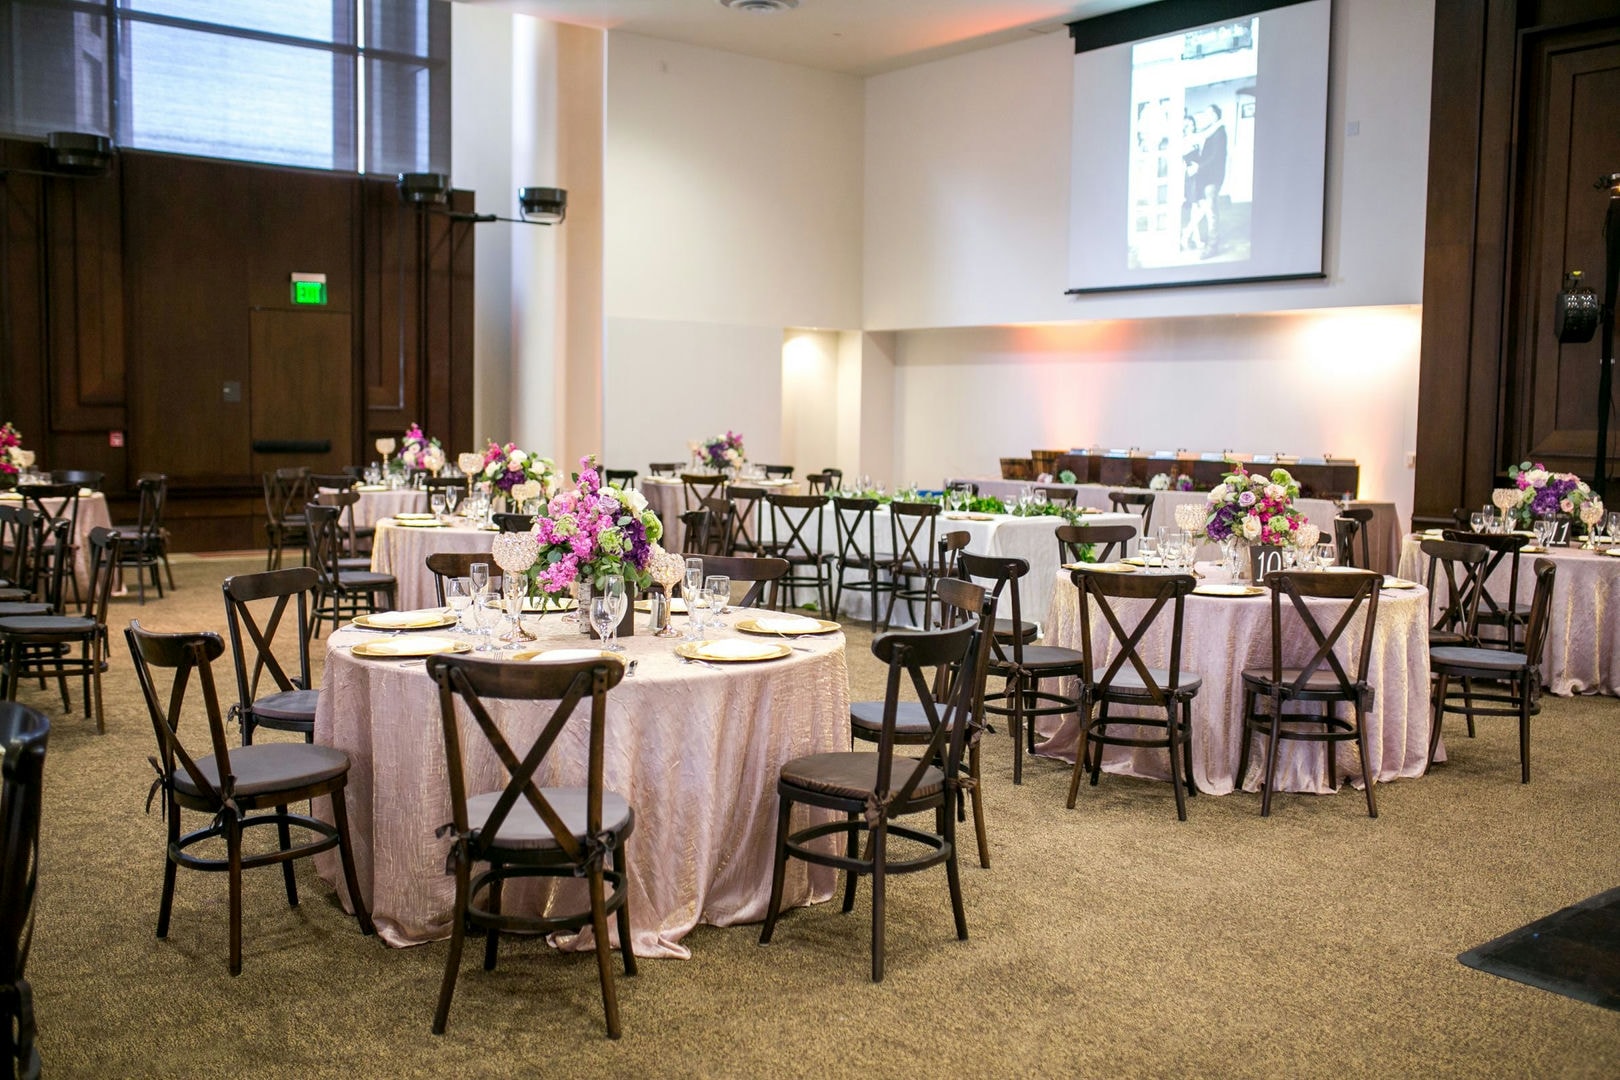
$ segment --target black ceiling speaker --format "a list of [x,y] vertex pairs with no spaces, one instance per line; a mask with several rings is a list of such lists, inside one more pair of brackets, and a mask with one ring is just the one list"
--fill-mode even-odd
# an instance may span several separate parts
[[51,169],[58,172],[87,176],[102,176],[110,167],[113,157],[113,145],[110,139],[99,135],[75,132],[52,132],[47,137],[47,161]]
[[543,224],[556,224],[562,222],[566,216],[567,193],[564,189],[549,187],[522,187],[518,192],[520,210],[524,219]]
[[398,177],[398,187],[402,200],[412,205],[443,205],[447,203],[450,186],[449,178],[445,174],[431,173],[401,173]]
[[1556,297],[1553,319],[1553,326],[1556,339],[1560,344],[1583,343],[1591,341],[1601,320],[1602,306],[1599,296],[1582,281],[1582,271],[1576,270],[1566,274],[1564,289]]

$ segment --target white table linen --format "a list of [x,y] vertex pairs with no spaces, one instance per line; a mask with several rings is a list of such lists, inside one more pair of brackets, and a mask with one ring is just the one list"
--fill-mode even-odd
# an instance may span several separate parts
[[[1263,740],[1255,737],[1247,777],[1236,777],[1242,747],[1243,669],[1269,668],[1271,662],[1270,595],[1238,598],[1191,595],[1186,598],[1182,650],[1183,672],[1201,675],[1203,683],[1191,705],[1193,773],[1200,793],[1222,795],[1237,788],[1258,791],[1266,767]],[[1365,723],[1377,782],[1424,774],[1430,729],[1426,590],[1417,589],[1381,591],[1368,678],[1376,693]],[[1278,791],[1330,793],[1321,744],[1282,742],[1276,780]],[[1047,643],[1077,649],[1082,647],[1079,595],[1066,572],[1054,577]],[[1161,780],[1170,778],[1166,750],[1107,747],[1104,756],[1104,772]],[[1040,718],[1037,753],[1074,762],[1081,728],[1078,713],[1059,716]],[[1306,662],[1315,646],[1284,598],[1285,664]],[[1167,666],[1172,617],[1166,608],[1140,646],[1141,657],[1151,666]],[[1355,743],[1335,744],[1338,777],[1361,784],[1362,768]],[[1343,601],[1310,600],[1325,633],[1345,608]],[[1335,651],[1348,666],[1359,650],[1362,613]],[[1115,607],[1128,631],[1144,601],[1118,601]],[[1100,649],[1108,639],[1106,622],[1093,612],[1093,642]],[[1200,567],[1210,581],[1227,580],[1216,565]],[[1065,679],[1060,691],[1073,696],[1077,680]],[[1111,717],[1131,715],[1132,709],[1113,705]],[[1116,652],[1112,642],[1098,660],[1105,664]]]
[[[780,661],[709,666],[685,665],[672,652],[672,639],[657,639],[640,628],[623,641],[639,669],[610,693],[607,712],[605,786],[629,799],[637,819],[627,844],[630,919],[638,957],[687,957],[682,938],[698,924],[727,925],[762,920],[769,899],[777,806],[775,787],[781,765],[794,757],[849,749],[848,682],[842,633],[794,639],[795,652]],[[422,665],[357,658],[345,647],[376,636],[342,630],[331,637],[316,720],[316,742],[345,750],[352,762],[346,798],[358,876],[381,937],[396,946],[448,937],[455,881],[443,872],[450,841],[434,832],[452,818],[437,691]],[[572,717],[536,778],[542,785],[584,784],[588,707]],[[551,715],[551,704],[496,703],[491,710],[521,756]],[[837,882],[834,871],[789,861],[783,903],[794,906],[829,898]],[[464,736],[470,792],[499,789],[506,775],[468,720]],[[579,882],[553,886],[510,882],[503,897],[507,910],[543,910],[554,888],[571,907],[581,898]],[[534,647],[579,647],[589,643],[569,624],[551,616],[526,622],[544,638]],[[317,856],[319,871],[347,900],[335,851]],[[589,948],[589,930],[563,947]],[[809,811],[795,811],[795,829],[810,822]],[[326,799],[316,806],[330,820]]]
[[425,512],[429,509],[428,492],[409,488],[372,490],[362,487],[357,489],[360,497],[352,507],[353,525],[357,528],[373,527],[384,518],[389,518],[401,513],[416,513]]
[[[1576,548],[1553,547],[1544,553],[1521,553],[1517,609],[1528,614],[1535,587],[1534,562],[1540,558],[1551,558],[1557,567],[1551,601],[1546,649],[1541,666],[1544,687],[1557,696],[1584,693],[1620,694],[1620,558]],[[1420,550],[1421,536],[1407,536],[1402,542],[1401,576],[1425,582],[1428,562]],[[1497,600],[1505,600],[1511,574],[1505,561],[1490,578],[1486,587]],[[1444,585],[1437,581],[1437,592],[1444,593]],[[1436,608],[1444,603],[1443,597],[1435,601]]]
[[397,581],[395,605],[399,610],[411,610],[433,606],[437,603],[437,594],[425,561],[429,554],[440,551],[490,553],[498,530],[467,525],[462,519],[453,519],[454,524],[435,527],[404,526],[391,519],[382,519],[377,523],[372,546],[371,569],[376,572],[393,574]]
[[[99,527],[111,527],[111,520],[105,495],[99,491],[87,493],[81,492],[78,502],[78,514],[74,532],[76,549],[74,557],[73,573],[82,596],[89,585],[91,551],[89,541],[90,532]],[[1,498],[12,505],[28,505],[21,495],[8,491]],[[44,499],[43,504],[54,513],[61,509],[62,499]]]

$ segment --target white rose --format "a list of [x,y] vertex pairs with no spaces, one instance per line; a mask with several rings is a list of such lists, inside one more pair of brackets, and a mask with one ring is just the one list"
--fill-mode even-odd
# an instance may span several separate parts
[[645,496],[637,490],[626,489],[620,497],[622,502],[626,503],[631,511],[638,517],[646,511],[648,505]]
[[1257,517],[1250,515],[1244,517],[1242,524],[1242,531],[1245,539],[1253,541],[1260,536],[1262,529],[1261,523]]
[[514,467],[521,468],[522,464],[527,460],[527,453],[519,449],[514,449],[510,455],[509,460]]
[[1224,482],[1211,489],[1208,497],[1210,502],[1217,502],[1225,500],[1230,492],[1227,486]]
[[1266,498],[1274,500],[1282,499],[1285,495],[1285,490],[1281,485],[1275,484],[1268,484],[1264,489],[1264,494]]

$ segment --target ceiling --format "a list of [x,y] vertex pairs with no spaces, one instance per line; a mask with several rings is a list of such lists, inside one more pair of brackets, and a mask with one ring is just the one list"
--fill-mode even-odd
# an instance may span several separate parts
[[867,76],[1041,33],[1061,32],[1064,22],[1136,6],[1146,0],[801,0],[797,9],[775,14],[756,14],[726,9],[716,0],[457,0],[491,6],[569,24],[619,30],[815,68]]

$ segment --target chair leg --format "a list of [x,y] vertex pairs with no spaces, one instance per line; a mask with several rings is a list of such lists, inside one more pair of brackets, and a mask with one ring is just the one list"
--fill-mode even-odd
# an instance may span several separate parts
[[946,860],[947,881],[958,940],[968,940],[968,932],[963,901],[956,843],[955,821],[946,803],[938,812],[938,829],[949,847],[949,854]]
[[1359,700],[1354,703],[1355,722],[1357,726],[1357,742],[1361,756],[1366,796],[1370,818],[1376,819],[1377,815],[1374,790],[1376,783],[1377,767],[1370,754],[1366,724],[1366,719],[1363,703]]
[[[616,914],[622,960],[625,976],[632,977],[638,973],[633,943],[629,912],[628,895],[624,903],[620,904]],[[627,852],[621,845],[613,854],[614,866],[627,886],[629,881]]]
[[1521,769],[1521,783],[1527,784],[1530,778],[1530,703],[1532,694],[1531,673],[1527,670],[1521,677],[1515,680],[1518,689],[1519,705],[1519,726]]
[[980,746],[976,743],[969,749],[969,774],[973,781],[971,792],[971,798],[980,866],[985,869],[990,869],[990,858],[983,804],[983,783],[980,764]]
[[[858,815],[852,811],[848,816],[848,824],[846,846],[846,856],[852,860],[859,858],[860,829],[857,827]],[[859,874],[853,870],[848,870],[846,874],[844,898],[841,911],[846,914],[853,910],[859,878]]]
[[241,903],[242,869],[242,841],[240,820],[233,814],[227,812],[224,823],[227,849],[229,888],[229,971],[232,976],[240,975],[242,964],[242,907]]
[[[1475,725],[1475,713],[1473,701],[1473,680],[1470,676],[1462,679],[1464,690],[1464,706],[1467,736],[1471,738],[1476,738]],[[1510,640],[1507,648],[1512,649],[1511,627],[1509,633]]]
[[[277,828],[280,850],[284,852],[289,850],[291,846],[290,828],[286,818],[288,811],[286,805],[276,805],[276,812],[282,818],[277,823]],[[292,860],[282,862],[284,880],[289,906],[296,907],[299,903]]]
[[1443,672],[1438,675],[1437,684],[1432,690],[1432,715],[1428,754],[1425,770],[1425,774],[1432,769],[1441,735],[1441,731],[1450,676]]
[[599,864],[589,875],[589,886],[592,920],[606,1022],[607,1035],[614,1040],[621,1036],[621,1030],[615,980],[612,965],[612,948],[609,936],[605,905],[604,880],[602,871]]
[[789,800],[779,795],[778,823],[774,854],[771,892],[765,921],[760,934],[759,944],[765,945],[770,943],[778,916],[783,890],[787,854],[786,845],[791,804]]
[[884,976],[884,946],[886,915],[886,823],[881,821],[870,833],[869,850],[871,854],[873,895],[871,939],[872,955],[872,982],[881,983]]
[[330,803],[334,821],[339,837],[339,849],[345,880],[351,903],[363,934],[369,937],[376,932],[368,907],[361,891],[354,859],[346,808],[345,790],[340,787],[330,795]]
[[[500,933],[499,928],[493,925],[486,928],[484,967],[485,971],[492,971],[496,968],[498,944]],[[499,876],[495,876],[489,888],[488,911],[498,916],[501,912],[503,882]],[[499,875],[503,864],[491,861],[490,868],[492,874]]]
[[165,794],[167,804],[167,843],[165,857],[164,877],[161,895],[156,938],[166,939],[169,928],[178,864],[171,854],[180,836],[179,823],[180,810],[178,805]]
[[1273,790],[1278,757],[1280,724],[1282,711],[1282,700],[1274,695],[1271,702],[1273,707],[1266,748],[1267,759],[1266,764],[1266,776],[1262,796],[1261,817],[1268,817]]
[[1013,707],[1010,718],[1011,735],[1014,743],[1014,785],[1021,785],[1023,764],[1023,738],[1022,734],[1023,714],[1023,689],[1021,677],[1014,675],[1007,679],[1006,697]]
[[1184,772],[1188,795],[1192,797],[1199,793],[1193,769],[1192,746],[1191,701],[1183,700],[1181,710],[1181,742],[1184,759]]
[[1105,748],[1105,744],[1099,740],[1106,735],[1109,722],[1108,703],[1105,699],[1100,705],[1097,719],[1093,723],[1093,729],[1097,731],[1099,738],[1092,746],[1088,747],[1088,757],[1090,772],[1090,784],[1094,787],[1098,785]]
[[1093,721],[1092,712],[1092,705],[1088,695],[1082,694],[1081,729],[1066,804],[1067,809],[1074,809],[1083,773],[1087,771],[1090,754],[1090,740]]
[[1186,807],[1182,773],[1182,756],[1176,715],[1177,704],[1172,700],[1166,703],[1166,725],[1171,777],[1175,797],[1178,820],[1184,822],[1186,818]]
[[1247,775],[1254,732],[1251,723],[1257,703],[1257,695],[1252,689],[1245,689],[1240,736],[1240,756],[1237,773],[1234,779],[1234,789],[1241,791]]
[[[1326,750],[1326,766],[1330,791],[1337,792],[1336,743],[1330,740],[1326,740],[1322,743]],[[1324,734],[1332,734],[1335,704],[1331,702],[1322,702]]]
[[456,858],[456,897],[452,920],[452,933],[446,960],[446,965],[432,1028],[433,1034],[442,1035],[445,1030],[458,973],[465,941],[466,918],[469,899],[470,875],[470,863],[458,854]]

